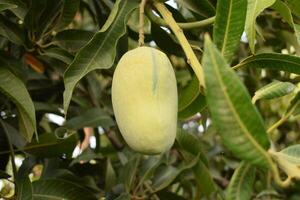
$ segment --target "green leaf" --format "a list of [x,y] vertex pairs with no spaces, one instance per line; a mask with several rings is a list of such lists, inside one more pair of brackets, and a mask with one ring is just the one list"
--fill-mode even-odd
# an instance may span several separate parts
[[119,177],[119,181],[123,183],[125,187],[125,191],[129,193],[132,188],[137,173],[138,167],[140,160],[141,155],[135,154],[136,155],[132,155],[125,165],[121,168]]
[[237,65],[237,67],[248,67],[263,68],[275,70],[280,70],[292,73],[300,74],[300,57],[296,56],[289,55],[276,53],[264,53],[262,54],[258,54],[247,58]]
[[0,12],[8,9],[17,8],[17,5],[8,3],[0,3]]
[[285,0],[285,1],[295,16],[296,15],[298,17],[300,17],[300,5],[298,0]]
[[70,52],[76,52],[82,47],[88,43],[92,38],[94,34],[93,32],[89,31],[73,29],[67,29],[69,30],[64,30],[56,34],[52,41],[53,44],[57,45],[62,48]]
[[292,92],[296,87],[295,85],[289,82],[285,82],[275,81],[271,83],[270,83],[256,91],[254,97],[253,96],[252,101],[254,104],[257,100],[262,99],[272,99],[284,96]]
[[58,157],[64,156],[68,158],[70,158],[77,143],[77,139],[75,134],[72,135],[66,138],[62,139],[57,138],[54,133],[45,133],[47,134],[43,134],[39,135],[39,141],[34,140],[34,141],[24,147],[24,151],[37,157],[45,158]]
[[155,192],[159,191],[165,188],[171,184],[176,178],[180,173],[187,169],[191,168],[197,164],[199,159],[199,156],[197,156],[187,164],[179,167],[174,167],[170,165],[164,165],[157,168],[152,181],[153,184],[152,187],[153,188]]
[[175,179],[179,174],[181,172],[176,167],[165,165],[167,166],[162,166],[157,169],[155,174],[153,178],[153,186],[152,186],[155,191],[157,191],[161,190],[166,187],[170,185]]
[[111,191],[112,187],[117,183],[117,178],[116,173],[112,165],[111,161],[112,160],[108,158],[106,162],[106,166],[105,181],[105,190],[107,191]]
[[20,176],[22,177],[17,177],[16,182],[16,184],[18,188],[16,198],[17,196],[17,200],[32,200],[33,198],[33,191],[31,182],[28,176]]
[[68,52],[65,50],[61,48],[57,47],[49,47],[51,48],[43,49],[43,51],[41,55],[44,55],[61,61],[69,65],[73,60],[74,59],[73,55]]
[[280,154],[285,157],[285,160],[289,161],[289,162],[294,164],[300,166],[300,146],[299,144],[297,145],[293,145],[286,148],[280,151]]
[[186,119],[193,116],[199,112],[200,112],[205,108],[207,104],[206,103],[206,97],[201,94],[199,94],[196,98],[189,106],[182,110],[178,112],[178,118],[181,119]]
[[[23,82],[6,68],[0,67],[0,91],[2,92],[10,98],[16,105],[18,109],[19,115],[20,129],[20,133],[25,137],[27,141],[31,141],[34,132],[36,132],[36,122],[34,105],[28,92]],[[1,62],[2,66],[5,63]]]
[[254,55],[255,51],[255,47],[256,29],[255,30],[256,23],[256,19],[261,12],[265,9],[271,6],[276,0],[248,0],[247,13],[245,25],[245,31],[247,35],[248,40],[251,51]]
[[230,181],[230,183],[227,189],[226,198],[224,199],[229,200],[250,200],[252,196],[253,187],[255,178],[255,171],[256,171],[254,167],[250,165],[245,162],[242,162],[238,168],[235,171]]
[[27,3],[22,0],[1,0],[1,4],[5,4],[16,5],[13,7],[8,8],[19,18],[22,20],[23,20],[28,10],[28,9],[26,4]]
[[58,18],[60,12],[57,12],[62,9],[63,1],[64,0],[32,0],[30,9],[29,10],[25,17],[24,22],[27,27],[31,33],[31,40],[36,41],[38,41],[44,34],[48,32],[49,34],[54,27],[56,23],[56,19]]
[[63,3],[62,13],[60,15],[60,20],[56,27],[56,29],[61,29],[68,26],[73,20],[79,8],[80,2],[80,0],[64,0]]
[[33,195],[34,199],[43,200],[55,199],[76,200],[83,200],[81,199],[90,200],[97,200],[97,199],[92,192],[87,189],[83,187],[78,183],[75,183],[67,180],[55,178],[50,178],[52,179],[44,179],[32,182],[33,191]]
[[138,6],[138,0],[126,0],[122,1],[118,0],[115,4],[113,9],[108,19],[105,24],[97,34],[93,38],[90,42],[79,51],[74,60],[65,73],[64,76],[65,89],[64,94],[64,110],[66,115],[70,103],[73,91],[78,81],[91,71],[97,69],[102,69],[109,68],[113,65],[116,55],[116,47],[117,43],[122,36],[126,33],[126,23],[130,13]]
[[192,169],[196,178],[197,186],[199,187],[198,189],[204,193],[204,195],[208,196],[217,190],[216,189],[213,179],[210,174],[210,172],[208,169],[208,161],[204,154],[201,146],[202,146],[199,140],[195,135],[187,133],[183,131],[178,131],[176,138],[176,140],[178,143],[180,147],[181,151],[180,151],[186,161],[191,159],[189,154],[191,154],[194,156],[199,156],[199,159],[197,163]]
[[265,150],[270,146],[262,118],[251,102],[250,96],[247,90],[237,75],[229,66],[211,41],[208,35],[205,36],[205,49],[203,59],[202,61],[204,69],[206,88],[206,95],[208,107],[210,111],[212,120],[222,138],[224,145],[238,157],[260,167],[268,167],[269,156]]
[[161,156],[150,156],[148,159],[144,160],[140,169],[139,172],[140,179],[139,184],[143,183],[145,181],[151,179],[156,169],[162,161]]
[[25,39],[24,34],[20,28],[19,29],[18,25],[8,20],[7,18],[0,15],[0,35],[4,36],[6,38],[10,41],[16,44],[22,45],[23,44]]
[[176,136],[176,140],[181,148],[182,149],[185,151],[186,151],[195,156],[197,156],[200,152],[200,159],[207,167],[208,165],[208,161],[203,152],[199,138],[197,136],[181,130],[179,131],[178,131]]
[[154,41],[159,48],[164,52],[168,54],[172,54],[174,55],[183,57],[184,55],[183,51],[181,50],[181,46],[175,41],[174,40],[169,33],[168,33],[158,25],[154,24],[156,23],[151,23],[151,35]]
[[69,119],[64,123],[64,127],[74,130],[80,129],[84,127],[96,127],[101,126],[105,128],[115,125],[115,124],[111,117],[101,109],[99,108],[93,108],[83,113],[79,116]]
[[193,76],[192,80],[190,82],[180,93],[178,99],[178,110],[179,112],[183,110],[189,106],[198,96],[200,93],[200,87],[199,82],[196,76]]
[[213,38],[216,45],[220,50],[223,56],[229,61],[231,61],[231,59],[236,50],[238,44],[239,44],[241,36],[244,30],[247,8],[247,0],[229,0],[227,1],[218,1],[217,6],[216,21],[215,19],[213,34],[214,32]]
[[115,199],[113,200],[131,200],[131,198],[130,194],[124,193],[122,194],[118,197]]
[[208,0],[200,0],[202,1],[196,0],[176,0],[179,4],[202,16],[206,18],[209,17],[213,16],[215,14],[216,10],[213,4]]
[[273,9],[280,13],[284,20],[293,28],[295,33],[294,33],[297,39],[298,45],[300,44],[300,25],[299,25],[295,23],[294,22],[291,10],[290,9],[285,3],[279,0],[277,0],[272,6]]

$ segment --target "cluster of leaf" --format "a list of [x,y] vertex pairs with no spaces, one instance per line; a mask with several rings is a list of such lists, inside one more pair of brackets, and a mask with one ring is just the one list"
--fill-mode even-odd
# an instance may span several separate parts
[[[160,49],[168,55],[174,67],[179,89],[178,133],[175,144],[169,152],[155,156],[145,156],[134,152],[127,147],[119,133],[113,114],[110,95],[111,81],[115,65],[123,54],[130,49],[137,47],[138,33],[138,0],[1,0],[0,5],[0,152],[0,178],[7,185],[0,190],[0,198],[31,199],[108,199],[244,199],[299,199],[299,175],[300,155],[299,138],[300,100],[299,96],[300,52],[300,3],[295,0],[198,0],[176,0],[178,8],[165,5],[179,24],[204,20],[215,16],[214,25],[189,28],[184,33],[202,64],[206,83],[205,94],[199,89],[199,83],[188,63],[181,47],[173,33],[156,20],[160,18],[149,0],[146,8],[149,18],[145,19],[145,43]],[[279,188],[280,184],[275,181],[277,165],[282,179],[286,176],[291,183],[288,191]],[[22,166],[9,165],[9,158],[23,158]],[[76,157],[72,155],[77,143],[82,153]],[[247,37],[247,42],[240,42],[244,30]]]

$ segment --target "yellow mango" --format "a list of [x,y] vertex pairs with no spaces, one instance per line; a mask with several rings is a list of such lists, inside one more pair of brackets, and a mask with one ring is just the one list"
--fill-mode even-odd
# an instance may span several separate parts
[[167,151],[173,145],[176,135],[178,101],[177,88],[175,74],[171,64],[167,56],[162,52],[150,47],[139,47],[126,53],[120,60],[114,73],[112,85],[112,100],[113,108],[117,123],[123,137],[127,144],[136,151],[146,154],[158,154]]

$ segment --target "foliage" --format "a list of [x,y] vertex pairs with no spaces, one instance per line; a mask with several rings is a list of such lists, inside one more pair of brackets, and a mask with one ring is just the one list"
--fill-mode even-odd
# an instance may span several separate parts
[[[176,200],[193,199],[299,199],[300,127],[300,5],[297,0],[176,0],[175,8],[162,1],[148,0],[145,9],[144,31],[145,45],[160,49],[169,57],[175,71],[178,89],[178,116],[176,141],[169,151],[158,155],[144,155],[131,150],[121,136],[113,112],[111,98],[111,85],[115,67],[124,53],[139,46],[139,0],[1,0],[0,5],[0,180],[0,199],[92,199],[172,199]],[[127,90],[128,97],[132,91]]]

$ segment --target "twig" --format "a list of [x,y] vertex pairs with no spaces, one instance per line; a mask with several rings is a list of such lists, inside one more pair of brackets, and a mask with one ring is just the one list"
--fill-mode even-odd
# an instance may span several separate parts
[[[215,20],[215,16],[208,18],[204,20],[192,22],[178,23],[177,21],[177,24],[180,28],[185,29],[189,29],[200,28],[213,24]],[[169,26],[166,21],[159,17],[154,14],[150,7],[146,7],[146,11],[145,9],[147,15],[150,20],[160,26],[164,26],[169,27]]]
[[141,0],[141,2],[139,8],[139,38],[138,42],[139,46],[143,46],[144,44],[144,37],[145,39],[144,32],[144,16],[145,10],[144,12],[146,3],[147,0]]
[[181,28],[179,27],[169,11],[165,6],[163,3],[154,1],[154,5],[156,8],[160,13],[166,22],[174,33],[183,49],[187,58],[187,62],[190,64],[198,79],[200,83],[200,85],[204,87],[203,69],[201,65],[193,51]]
[[293,113],[294,111],[297,107],[298,106],[300,105],[296,104],[289,112],[284,114],[281,118],[280,120],[279,120],[270,127],[267,131],[268,135],[269,134],[274,130],[284,123]]

